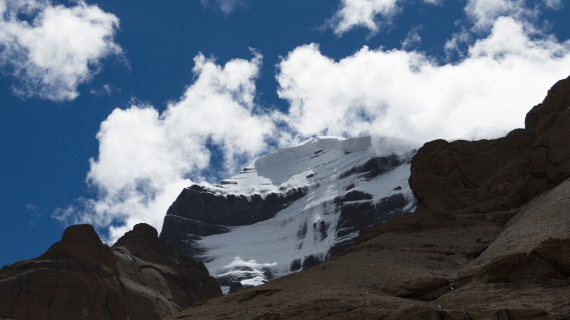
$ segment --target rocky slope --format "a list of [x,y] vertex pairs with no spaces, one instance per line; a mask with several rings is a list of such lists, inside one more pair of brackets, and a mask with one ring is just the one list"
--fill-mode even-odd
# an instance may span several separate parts
[[203,300],[221,296],[222,292],[216,280],[210,276],[203,264],[195,261],[189,257],[165,251],[159,240],[156,229],[146,224],[138,224],[112,247],[103,244],[91,225],[77,225],[68,227],[63,234],[61,241],[53,245],[42,255],[34,259],[18,262],[0,269],[0,318],[23,320],[28,319],[32,320],[47,319],[57,320],[70,319],[113,319],[159,319],[173,314]]
[[570,146],[570,78],[556,84],[543,102],[528,113],[525,128],[513,131],[501,139],[474,142],[458,141],[453,142],[435,141],[423,146],[412,160],[410,186],[420,202],[420,210],[363,229],[353,246],[316,267],[273,280],[261,286],[251,288],[197,305],[176,315],[177,319],[383,319],[570,319],[570,187],[569,172]]
[[331,137],[314,137],[297,146],[276,151],[258,159],[235,176],[223,181],[218,185],[194,185],[183,190],[166,215],[160,238],[166,248],[189,255],[205,264],[227,292],[233,284],[236,288],[254,286],[277,277],[314,266],[334,252],[349,246],[357,236],[360,229],[412,210],[415,206],[415,199],[408,185],[411,157],[419,146],[412,142],[393,138],[369,137],[346,139]]

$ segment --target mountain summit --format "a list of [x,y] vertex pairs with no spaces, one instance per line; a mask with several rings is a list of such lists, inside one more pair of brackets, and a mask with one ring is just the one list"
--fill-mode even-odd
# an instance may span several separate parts
[[236,175],[215,185],[193,185],[183,190],[166,215],[160,238],[165,247],[203,262],[220,283],[226,292],[234,285],[246,287],[259,285],[273,278],[311,267],[352,243],[361,229],[413,210],[417,204],[407,181],[410,174],[410,160],[420,145],[409,140],[381,137],[366,137],[347,139],[332,137],[314,137],[296,146],[279,150],[261,157]]

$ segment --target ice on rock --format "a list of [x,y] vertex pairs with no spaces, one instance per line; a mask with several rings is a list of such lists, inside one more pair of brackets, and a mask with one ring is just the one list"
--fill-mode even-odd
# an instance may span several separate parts
[[[244,287],[259,285],[268,280],[318,264],[333,252],[349,245],[357,236],[360,229],[415,209],[415,199],[408,185],[410,170],[409,161],[420,145],[408,140],[384,137],[367,137],[348,139],[333,137],[313,137],[296,146],[279,150],[261,157],[221,185],[201,184],[201,192],[224,201],[245,196],[249,202],[261,207],[261,213],[267,213],[263,207],[270,195],[277,196],[284,204],[267,219],[258,221],[244,213],[253,223],[242,225],[230,225],[218,226],[221,233],[198,236],[190,234],[174,222],[174,215],[184,215],[188,219],[197,219],[197,208],[173,205],[166,216],[161,239],[167,248],[182,251],[191,246],[186,253],[204,262],[212,275],[218,279],[226,292],[232,282],[239,281]],[[173,245],[185,241],[186,247]]]

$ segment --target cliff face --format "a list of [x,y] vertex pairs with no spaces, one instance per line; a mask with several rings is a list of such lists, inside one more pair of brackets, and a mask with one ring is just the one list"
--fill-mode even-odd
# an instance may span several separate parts
[[188,307],[205,299],[214,298],[222,295],[219,285],[209,274],[203,264],[194,261],[188,257],[166,252],[158,239],[156,229],[145,224],[138,224],[111,248],[101,242],[99,237],[91,225],[76,225],[67,228],[63,234],[61,241],[53,245],[42,255],[34,259],[18,262],[0,269],[0,318],[15,319],[114,319],[160,319]]
[[200,255],[206,254],[206,250],[195,241],[203,237],[225,233],[231,231],[231,226],[240,226],[249,225],[272,218],[291,203],[303,197],[307,193],[307,188],[298,188],[292,189],[284,195],[276,193],[272,193],[264,197],[259,194],[254,194],[250,196],[230,194],[225,197],[198,185],[194,185],[183,190],[168,210],[164,220],[163,227],[160,237],[168,249],[200,259]]
[[239,316],[257,319],[297,319],[335,317],[341,319],[510,319],[570,319],[570,170],[570,78],[559,82],[551,89],[543,103],[533,108],[527,115],[525,129],[514,130],[504,138],[472,142],[462,141],[451,142],[435,141],[425,144],[412,159],[410,185],[419,202],[420,209],[361,230],[358,238],[350,249],[325,261],[318,267],[276,279],[262,286],[247,289],[177,314],[175,319],[192,319],[199,314],[202,319],[214,319],[223,313],[225,317]]
[[415,200],[408,186],[410,160],[416,146],[413,142],[379,137],[366,137],[351,139],[317,136],[297,146],[276,151],[258,159],[235,176],[223,181],[218,185],[194,185],[184,189],[168,210],[160,237],[165,247],[179,253],[187,254],[204,263],[225,289],[254,286],[283,275],[317,265],[333,252],[338,252],[350,245],[358,235],[360,229],[413,210]]
[[424,145],[413,159],[409,183],[423,209],[452,211],[466,213],[484,213],[515,208],[519,206],[570,177],[570,109],[570,79],[565,79],[554,85],[543,102],[532,109],[527,115],[524,129],[513,130],[506,137],[494,140],[483,140],[475,142],[461,141],[448,142],[443,140],[432,141]]

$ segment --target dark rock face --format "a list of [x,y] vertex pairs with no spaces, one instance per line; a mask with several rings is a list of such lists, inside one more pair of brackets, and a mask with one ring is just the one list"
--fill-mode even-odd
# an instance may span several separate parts
[[[409,201],[400,193],[383,199],[376,203],[369,201],[364,201],[353,203],[346,203],[338,198],[336,202],[341,212],[337,226],[337,237],[341,238],[368,227],[379,222],[383,222],[394,217],[401,216],[404,212],[405,207],[409,205]],[[331,249],[332,254],[339,252],[349,247],[354,241],[354,239],[345,239],[347,240],[337,242]],[[356,192],[350,192],[350,194]]]
[[240,291],[244,289],[243,285],[238,281],[233,281],[235,282],[231,282],[229,288],[230,286],[229,293],[229,294]]
[[321,260],[313,255],[309,255],[309,256],[305,258],[303,262],[302,267],[303,270],[311,268],[319,264],[320,264]]
[[222,296],[221,290],[215,279],[211,277],[203,264],[194,261],[188,257],[166,252],[158,239],[156,230],[145,224],[139,224],[118,241],[116,245],[111,248],[101,242],[99,237],[91,225],[75,225],[66,229],[60,242],[54,244],[43,254],[37,258],[0,268],[0,318],[19,319],[157,319],[171,315],[202,300]]
[[[377,157],[373,158],[368,161],[363,165],[352,168],[342,173],[339,177],[339,180],[355,174],[363,174],[364,179],[372,179],[406,162],[408,158],[403,158],[395,154],[384,157]],[[414,149],[411,154],[415,153]]]
[[527,115],[524,129],[516,129],[503,138],[471,142],[458,140],[450,143],[443,140],[438,140],[427,143],[421,148],[413,159],[409,183],[422,208],[434,210],[458,211],[466,213],[485,213],[497,210],[505,210],[517,207],[549,189],[559,184],[570,176],[570,89],[570,77],[554,85],[542,103],[534,107]]
[[[300,188],[290,190],[288,194],[284,197],[279,194],[270,194],[264,199],[258,194],[253,195],[249,201],[245,196],[227,195],[226,199],[222,195],[217,195],[197,185],[184,189],[169,209],[166,217],[174,215],[216,226],[239,226],[248,225],[271,218],[279,211],[286,207],[292,202],[299,199],[305,195],[306,191]],[[194,229],[186,231],[201,236],[205,236],[214,234],[205,229],[198,227]]]
[[270,194],[264,199],[259,195],[253,195],[249,200],[244,196],[229,195],[225,198],[197,185],[193,185],[183,190],[166,214],[160,239],[167,249],[194,257],[202,253],[201,248],[194,245],[194,241],[204,236],[224,233],[230,230],[229,226],[239,226],[248,225],[274,217],[277,213],[293,202],[303,197],[307,193],[303,188],[293,189],[284,197],[278,194]]

